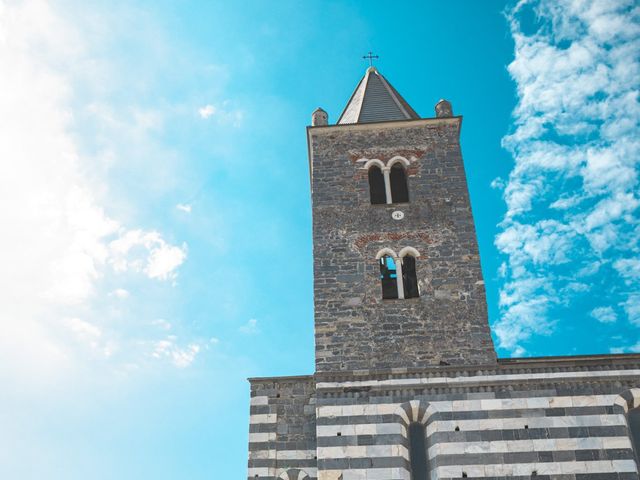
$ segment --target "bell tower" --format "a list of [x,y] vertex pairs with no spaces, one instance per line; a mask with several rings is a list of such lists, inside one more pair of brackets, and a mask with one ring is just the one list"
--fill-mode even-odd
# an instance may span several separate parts
[[336,125],[330,125],[325,110],[317,109],[307,130],[312,187],[316,371],[320,372],[391,369],[447,365],[495,363],[496,359],[488,325],[484,284],[459,139],[462,117],[453,115],[451,104],[444,99],[437,103],[435,118],[421,118],[375,67],[369,67],[353,93]]
[[640,404],[640,354],[628,354],[496,359],[488,325],[484,284],[459,140],[462,117],[455,116],[451,103],[441,99],[435,106],[435,117],[422,119],[375,68],[369,67],[335,125],[326,112],[318,107],[307,130],[312,186],[316,371],[308,375],[251,378],[248,480],[392,480],[532,478],[638,479]]

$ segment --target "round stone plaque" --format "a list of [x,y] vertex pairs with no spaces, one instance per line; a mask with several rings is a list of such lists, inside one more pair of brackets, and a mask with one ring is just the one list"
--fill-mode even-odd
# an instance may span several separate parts
[[404,217],[404,213],[401,211],[397,210],[392,213],[392,218],[395,220],[402,220]]

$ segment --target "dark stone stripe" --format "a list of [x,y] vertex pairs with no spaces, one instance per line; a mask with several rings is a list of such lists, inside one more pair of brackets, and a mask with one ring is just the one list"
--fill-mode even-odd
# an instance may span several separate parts
[[[389,403],[400,404],[413,400],[418,400],[425,402],[467,400],[535,398],[544,397],[564,397],[606,395],[617,395],[627,388],[615,384],[620,379],[612,378],[604,384],[602,380],[597,384],[576,385],[575,383],[569,383],[565,385],[556,386],[560,381],[550,387],[531,384],[525,385],[515,382],[513,384],[514,391],[505,389],[481,392],[460,392],[459,387],[443,388],[436,392],[415,393],[415,387],[407,391],[389,389],[389,393],[371,393],[359,398],[343,393],[334,393],[330,396],[319,394],[316,399],[317,406],[337,406],[363,404],[378,404]],[[629,387],[637,387],[637,382]]]
[[[627,426],[594,426],[592,427],[567,427],[494,430],[436,432],[427,437],[427,448],[439,443],[453,443],[491,441],[504,441],[571,438],[608,437],[628,437]],[[317,442],[318,447],[369,445],[403,445],[408,447],[408,441],[406,437],[400,434],[387,434],[385,435],[350,435],[318,437]]]
[[[635,473],[587,473],[583,474],[568,474],[538,475],[534,477],[529,475],[523,476],[493,477],[468,477],[468,480],[504,480],[508,479],[513,480],[531,480],[532,478],[536,480],[638,480],[639,476]],[[441,480],[446,480],[455,478],[457,479],[460,477],[441,477]]]
[[249,468],[258,468],[262,467],[281,468],[287,469],[290,468],[316,468],[316,459],[290,459],[292,460],[284,459],[250,459],[248,463]]
[[398,423],[402,419],[398,415],[392,414],[386,415],[360,415],[352,416],[318,417],[316,421],[318,425],[341,425],[364,424]]
[[251,406],[250,409],[250,415],[263,414],[272,414],[277,413],[277,406],[275,405],[258,405],[256,406]]
[[407,438],[400,434],[382,434],[378,435],[337,436],[317,437],[318,447],[349,446],[384,445],[403,445],[408,447],[408,442]]
[[410,469],[410,463],[403,457],[397,456],[399,457],[384,457],[362,458],[351,458],[329,459],[318,459],[318,469],[321,470],[338,469],[342,470],[355,469],[395,468],[404,468],[408,470]]
[[546,417],[594,415],[612,414],[616,413],[613,406],[586,406],[584,407],[548,408],[515,409],[493,410],[456,411],[448,412],[437,412],[432,415],[429,420],[432,421],[440,420],[445,421],[508,418],[531,418]]
[[448,466],[475,465],[502,464],[535,463],[542,463],[566,461],[622,460],[633,459],[635,453],[630,449],[611,449],[607,450],[586,450],[564,451],[535,451],[492,453],[462,454],[448,454],[435,456],[431,461],[433,467]]
[[252,452],[266,450],[270,450],[275,449],[276,442],[274,441],[271,441],[267,442],[250,442],[249,445],[249,451]]
[[277,424],[273,423],[269,424],[250,424],[249,428],[249,432],[252,433],[269,433],[276,432],[277,430]]
[[249,451],[252,452],[267,450],[316,450],[316,442],[308,440],[306,441],[295,441],[279,441],[257,442],[253,442],[249,443]]
[[[269,476],[261,476],[263,475],[259,476],[259,480],[280,480],[280,478],[279,477]],[[248,475],[247,480],[256,480],[255,477],[251,476],[249,476]],[[308,479],[311,480],[317,480],[317,477],[313,477],[309,476]],[[305,477],[305,480],[306,480],[307,477]]]
[[566,427],[544,428],[515,429],[495,430],[485,430],[465,431],[435,432],[427,437],[427,445],[430,446],[439,443],[488,441],[509,440],[547,439],[568,438],[607,437],[615,437],[619,436],[624,437],[628,436],[627,427],[623,425],[617,426]]

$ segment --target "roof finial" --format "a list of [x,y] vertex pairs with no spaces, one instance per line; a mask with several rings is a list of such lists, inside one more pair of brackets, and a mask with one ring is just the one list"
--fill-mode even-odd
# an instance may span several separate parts
[[368,54],[362,57],[364,59],[368,59],[370,64],[370,67],[373,67],[373,59],[379,59],[379,56],[377,55],[373,55],[371,51],[369,51]]

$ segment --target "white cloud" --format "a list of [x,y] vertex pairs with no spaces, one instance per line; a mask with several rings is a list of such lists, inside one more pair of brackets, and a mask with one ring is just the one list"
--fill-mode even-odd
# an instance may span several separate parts
[[101,329],[94,325],[88,322],[78,318],[67,318],[64,322],[67,327],[74,333],[80,337],[94,339],[98,338],[103,335]]
[[640,258],[630,258],[628,259],[620,259],[614,262],[613,266],[626,281],[626,283],[630,285],[633,284],[637,285],[640,280]]
[[633,353],[640,353],[640,342],[639,340],[636,344],[620,347],[614,347],[610,348],[610,353],[614,354]]
[[186,260],[187,250],[185,243],[180,247],[168,244],[157,231],[130,230],[122,234],[115,240],[109,243],[109,261],[117,272],[135,271],[145,273],[149,278],[163,280],[176,278],[176,269]]
[[[599,293],[625,296],[614,286],[636,281],[638,264],[639,192],[638,170],[640,147],[637,130],[640,119],[637,84],[640,73],[640,29],[634,20],[640,13],[628,0],[601,2],[594,0],[523,0],[507,14],[515,44],[515,57],[508,69],[516,85],[519,100],[514,112],[514,130],[503,139],[503,145],[512,155],[515,163],[502,192],[508,209],[495,242],[505,259],[499,271],[504,284],[501,290],[501,317],[494,326],[501,347],[515,354],[530,337],[552,333],[554,324],[550,312],[562,312],[561,308],[570,305],[575,296],[584,295],[588,282],[575,282],[576,277],[595,279],[594,274],[612,266],[619,277]],[[530,34],[521,27],[519,17],[524,8],[534,8],[538,30]],[[640,323],[640,312],[636,313],[633,295],[621,299],[630,321]],[[612,319],[611,313],[595,309],[602,319]],[[617,299],[601,298],[605,303],[617,303]]]
[[612,323],[617,321],[617,315],[614,310],[610,307],[597,307],[591,311],[590,315],[598,321],[602,323]]
[[[117,350],[114,339],[120,335],[101,321],[93,310],[94,301],[110,297],[125,298],[128,294],[125,289],[105,290],[101,284],[112,272],[112,267],[135,271],[138,267],[147,277],[160,280],[173,279],[186,257],[186,245],[176,246],[166,241],[161,233],[132,227],[111,212],[109,198],[108,170],[121,138],[100,139],[102,123],[92,131],[80,118],[83,111],[76,95],[91,85],[106,88],[111,77],[102,75],[103,60],[94,56],[87,36],[79,29],[81,23],[65,17],[54,4],[40,0],[6,3],[0,0],[0,92],[0,138],[0,221],[5,227],[0,238],[0,303],[2,310],[0,317],[0,365],[11,365],[14,378],[25,378],[32,374],[53,379],[47,372],[68,370],[75,364],[76,346],[64,338],[70,331],[77,340],[89,339],[106,354]],[[138,131],[158,128],[160,120],[156,115],[132,110]],[[144,239],[126,254],[117,249],[132,238]],[[97,154],[89,155],[83,140],[96,139]],[[113,118],[122,118],[121,112],[113,110]],[[0,375],[10,371],[0,366]],[[128,200],[119,198],[120,208]]]
[[499,177],[497,177],[490,183],[491,188],[498,190],[504,190],[505,186],[505,180]]
[[145,269],[145,273],[151,278],[160,279],[175,278],[175,270],[183,263],[186,258],[186,243],[180,247],[174,246],[163,243],[158,247],[151,250],[150,253],[147,267]]
[[207,119],[216,113],[216,108],[212,105],[206,105],[198,109],[198,113],[202,119]]
[[208,104],[203,106],[198,109],[198,115],[205,120],[212,118],[220,125],[231,126],[236,128],[242,126],[245,115],[244,110],[237,108],[233,108],[231,100],[225,100],[217,105]]
[[258,327],[258,323],[257,319],[249,319],[246,324],[240,327],[239,330],[241,333],[251,335],[260,333],[260,331]]
[[120,288],[113,290],[109,295],[120,299],[124,299],[128,298],[131,294],[125,289]]
[[157,319],[151,322],[151,323],[156,326],[163,330],[170,330],[172,327],[171,323],[167,321],[164,319]]
[[622,305],[628,318],[629,322],[636,326],[640,327],[640,293],[634,293],[628,296],[628,297]]
[[196,343],[191,343],[183,347],[177,346],[177,337],[172,335],[171,335],[162,340],[159,340],[154,343],[154,348],[151,354],[152,357],[158,359],[169,359],[176,367],[183,368],[190,366],[193,362],[201,349],[200,345]]
[[192,209],[192,205],[188,204],[177,204],[176,207],[176,209],[186,213],[191,213]]

